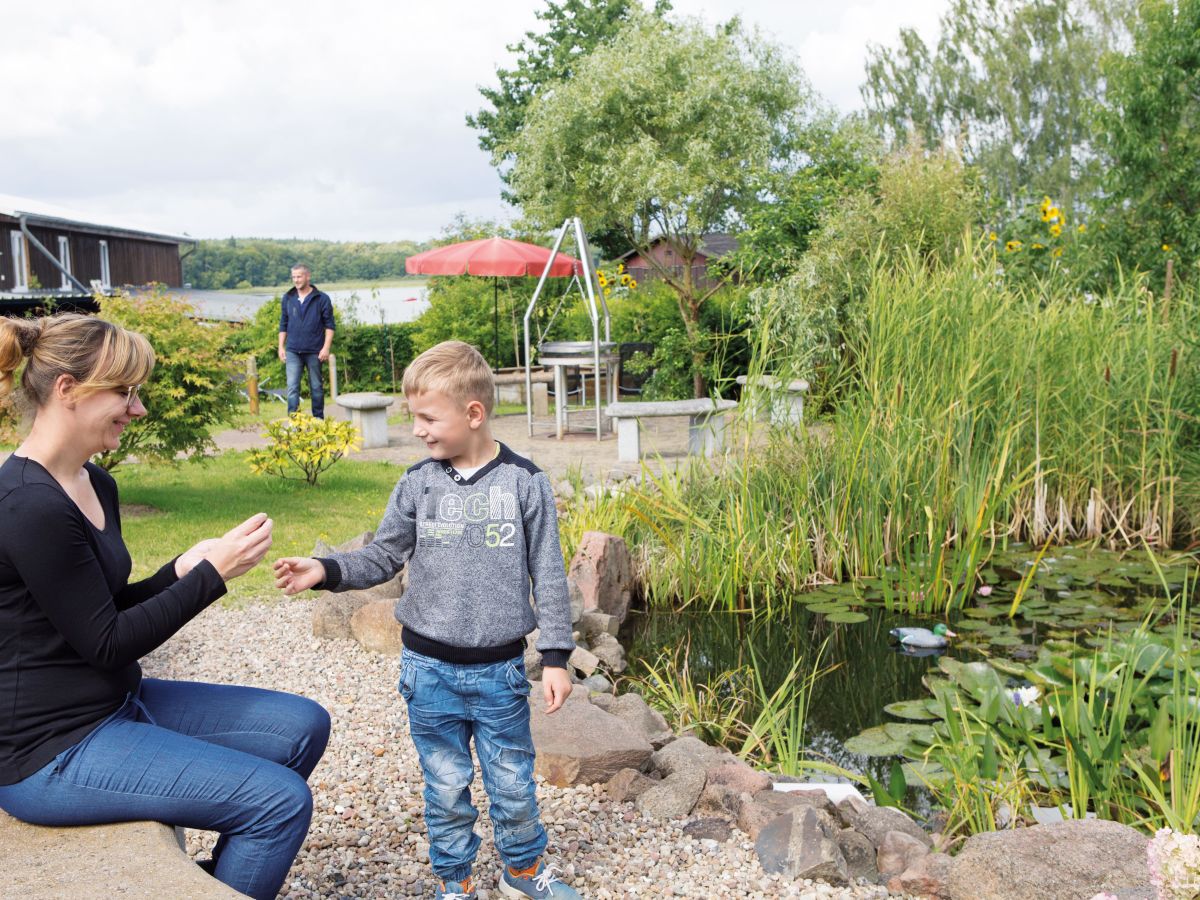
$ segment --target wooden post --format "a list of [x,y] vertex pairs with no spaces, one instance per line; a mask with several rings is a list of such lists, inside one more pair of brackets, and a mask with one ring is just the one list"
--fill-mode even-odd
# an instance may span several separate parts
[[258,377],[257,365],[255,356],[251,355],[247,358],[246,371],[246,385],[251,415],[259,415]]

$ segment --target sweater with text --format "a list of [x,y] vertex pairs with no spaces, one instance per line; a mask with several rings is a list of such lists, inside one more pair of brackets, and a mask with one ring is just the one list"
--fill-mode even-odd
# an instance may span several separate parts
[[409,564],[408,587],[395,606],[396,619],[404,626],[405,645],[424,653],[431,647],[464,650],[449,657],[458,661],[486,661],[488,648],[519,656],[522,638],[539,627],[537,646],[546,665],[564,666],[573,646],[569,597],[552,489],[548,478],[531,462],[501,444],[498,456],[469,478],[464,478],[447,462],[427,458],[408,469],[395,488],[373,541],[362,549],[323,558],[326,591],[362,589],[388,581]]

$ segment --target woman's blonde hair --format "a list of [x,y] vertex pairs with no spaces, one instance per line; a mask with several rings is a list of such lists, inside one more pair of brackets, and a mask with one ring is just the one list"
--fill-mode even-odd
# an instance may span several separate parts
[[[55,383],[61,375],[69,375],[75,380],[74,395],[81,398],[103,390],[142,384],[147,380],[155,364],[154,352],[145,336],[93,316],[67,313],[39,318],[0,317],[0,404],[14,398],[34,411],[45,406],[53,393]],[[23,365],[19,390],[15,386],[15,374]]]
[[456,400],[464,406],[471,401],[480,401],[489,417],[493,410],[495,387],[493,373],[481,353],[471,345],[460,341],[444,341],[427,350],[414,359],[404,371],[402,389],[406,396],[413,396],[433,389]]

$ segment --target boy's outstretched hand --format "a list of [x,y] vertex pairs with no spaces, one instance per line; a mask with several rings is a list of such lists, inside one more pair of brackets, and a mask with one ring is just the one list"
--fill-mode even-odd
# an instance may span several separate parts
[[284,591],[286,595],[293,595],[321,584],[325,578],[325,570],[323,564],[314,558],[281,558],[272,563],[276,587]]
[[542,680],[544,697],[546,701],[546,713],[551,714],[558,710],[565,702],[571,693],[573,686],[566,668],[550,667],[545,667],[542,673]]

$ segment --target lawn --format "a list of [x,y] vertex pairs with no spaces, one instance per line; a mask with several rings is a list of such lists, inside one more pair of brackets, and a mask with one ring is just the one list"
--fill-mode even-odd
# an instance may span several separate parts
[[143,577],[199,540],[219,535],[256,512],[266,512],[275,520],[274,544],[266,562],[232,583],[225,603],[276,595],[268,563],[279,556],[310,556],[318,539],[337,544],[378,525],[391,491],[404,469],[386,463],[343,460],[323,475],[320,484],[312,489],[300,481],[286,481],[252,474],[243,453],[228,452],[218,457],[174,466],[121,465],[115,472],[120,488],[123,534],[134,561],[133,579]]

